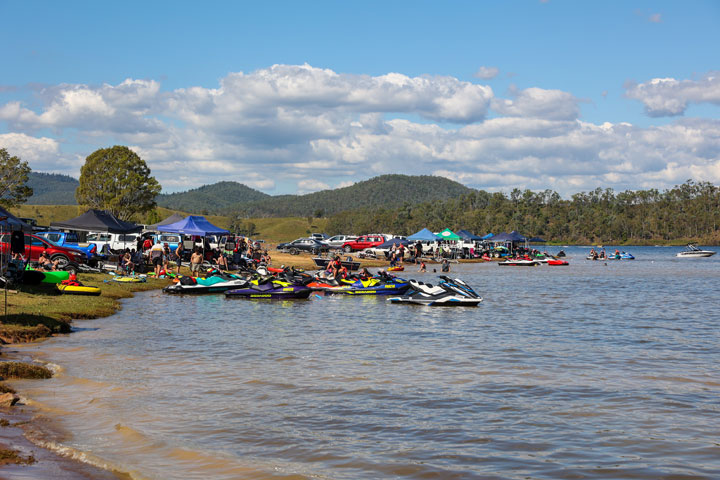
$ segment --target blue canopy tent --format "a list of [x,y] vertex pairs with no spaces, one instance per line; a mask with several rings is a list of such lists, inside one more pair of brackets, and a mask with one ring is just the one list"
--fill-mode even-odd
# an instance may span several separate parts
[[397,238],[393,238],[393,239],[387,241],[373,248],[383,249],[386,248],[392,248],[393,245],[398,245],[398,246],[402,245],[407,247],[410,243],[410,241],[406,239]]
[[491,233],[489,233],[481,237],[481,240],[487,240],[495,235]]
[[459,236],[464,240],[471,242],[479,241],[483,240],[483,238],[468,231],[463,229],[464,230],[459,230],[455,233]]
[[179,233],[188,235],[201,236],[229,234],[229,231],[216,226],[212,224],[203,216],[195,216],[191,215],[175,223],[164,225],[159,225],[157,230],[161,232]]
[[423,229],[408,237],[407,236],[407,240],[413,242],[419,241],[424,242],[431,242],[436,241],[441,239],[440,237],[434,234],[429,230],[427,228],[423,228]]

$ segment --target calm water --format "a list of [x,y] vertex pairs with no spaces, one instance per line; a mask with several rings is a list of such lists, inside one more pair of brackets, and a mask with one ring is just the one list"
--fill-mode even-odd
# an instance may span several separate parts
[[[53,380],[14,382],[50,421],[35,439],[89,461],[142,478],[445,479],[720,478],[720,296],[718,290],[720,255],[707,259],[675,259],[678,248],[632,248],[635,261],[590,262],[583,259],[589,248],[568,248],[570,267],[508,268],[490,264],[454,265],[452,273],[467,280],[486,300],[475,309],[438,309],[390,304],[383,299],[326,297],[294,302],[253,302],[214,296],[178,297],[150,291],[124,302],[122,312],[105,319],[75,322],[78,332],[37,345],[20,347],[22,354],[60,366]],[[418,274],[413,266],[404,276],[436,281],[434,273]]]

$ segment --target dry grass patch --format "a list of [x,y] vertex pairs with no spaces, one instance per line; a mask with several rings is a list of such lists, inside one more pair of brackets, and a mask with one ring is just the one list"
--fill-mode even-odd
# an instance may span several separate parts
[[0,376],[3,379],[47,379],[52,377],[52,372],[46,367],[40,365],[36,365],[23,362],[7,361],[9,362],[0,362]]

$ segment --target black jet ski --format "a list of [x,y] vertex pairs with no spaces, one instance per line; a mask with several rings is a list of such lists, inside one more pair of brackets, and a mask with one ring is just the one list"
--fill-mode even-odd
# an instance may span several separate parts
[[414,280],[409,280],[411,292],[403,296],[390,298],[389,301],[393,303],[404,303],[425,305],[432,306],[476,306],[483,300],[470,286],[460,279],[452,279],[446,276],[440,276],[441,282],[436,286]]

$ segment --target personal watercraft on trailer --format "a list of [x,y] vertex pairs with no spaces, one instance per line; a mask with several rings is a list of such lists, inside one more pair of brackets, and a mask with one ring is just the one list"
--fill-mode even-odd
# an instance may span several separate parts
[[220,273],[204,278],[199,277],[181,276],[178,282],[164,288],[163,292],[171,294],[194,294],[217,293],[224,292],[228,290],[245,286],[248,284],[248,279],[235,275]]
[[470,286],[460,279],[451,279],[446,276],[440,276],[441,282],[436,286],[414,280],[409,281],[411,292],[400,297],[389,298],[389,301],[393,303],[403,303],[424,305],[431,306],[476,306],[483,300]]
[[234,297],[254,299],[307,299],[312,291],[309,287],[270,279],[261,279],[248,283],[246,287],[229,290],[225,292],[226,297]]
[[694,258],[709,257],[715,254],[715,251],[706,250],[698,249],[697,244],[691,243],[687,245],[687,250],[677,253],[676,256],[680,258]]

